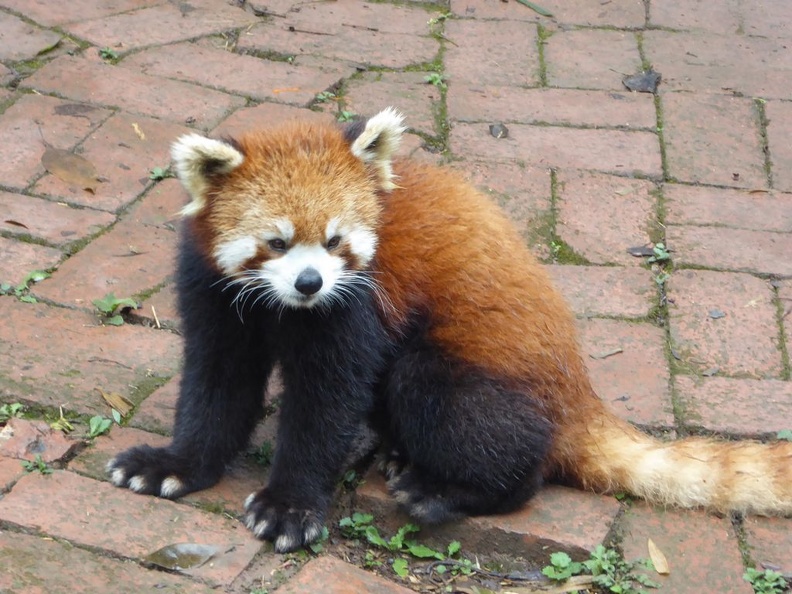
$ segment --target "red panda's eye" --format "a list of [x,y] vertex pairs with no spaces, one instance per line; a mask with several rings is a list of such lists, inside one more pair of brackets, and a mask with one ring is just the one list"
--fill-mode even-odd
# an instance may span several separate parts
[[341,237],[336,235],[329,239],[327,243],[327,249],[332,249],[336,248],[340,244],[341,238]]
[[285,251],[287,246],[284,240],[278,238],[269,240],[268,245],[272,250],[277,251]]

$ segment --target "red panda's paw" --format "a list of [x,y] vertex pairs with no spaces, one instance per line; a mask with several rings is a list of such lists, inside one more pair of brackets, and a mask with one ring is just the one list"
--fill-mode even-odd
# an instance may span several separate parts
[[404,510],[421,525],[433,525],[461,519],[467,515],[458,509],[455,501],[442,493],[443,488],[439,485],[431,486],[428,482],[423,480],[415,470],[409,466],[398,468],[396,462],[392,462],[386,470],[387,486],[391,495]]
[[188,460],[171,452],[168,448],[153,448],[149,446],[139,446],[123,452],[108,462],[105,469],[112,483],[118,487],[127,488],[137,493],[153,495],[170,499],[176,499],[188,493],[205,488],[217,482],[219,475],[206,469],[196,471]]
[[255,493],[251,493],[245,501],[245,514],[244,522],[257,538],[272,541],[276,552],[283,553],[294,551],[319,539],[322,533],[323,523],[323,513],[316,510],[295,508],[284,501],[280,500],[265,488]]

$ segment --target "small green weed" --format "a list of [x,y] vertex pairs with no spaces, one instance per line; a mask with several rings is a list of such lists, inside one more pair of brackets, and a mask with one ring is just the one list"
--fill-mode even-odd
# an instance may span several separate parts
[[591,554],[588,560],[581,562],[575,562],[565,553],[561,552],[552,554],[550,558],[550,565],[543,568],[542,573],[553,581],[563,582],[573,576],[589,573],[593,576],[593,583],[598,586],[605,592],[610,592],[616,594],[647,594],[639,586],[654,588],[659,586],[642,573],[636,573],[637,569],[650,567],[649,561],[641,560],[631,563],[626,562],[617,551],[599,545]]
[[27,472],[38,472],[44,475],[51,474],[53,471],[42,458],[40,454],[37,454],[33,461],[23,460],[22,465],[23,469]]
[[62,405],[59,409],[59,418],[51,423],[50,422],[50,426],[53,430],[60,431],[64,433],[71,433],[74,429],[73,425],[66,419],[63,413],[63,409]]
[[93,439],[109,431],[112,425],[113,421],[98,415],[89,418],[89,427],[88,438]]
[[119,54],[114,50],[108,47],[104,47],[99,50],[99,55],[103,60],[114,61],[119,60]]
[[37,303],[37,299],[28,293],[31,283],[36,283],[52,276],[48,273],[40,270],[34,270],[26,275],[22,281],[18,285],[14,286],[8,283],[0,283],[0,295],[14,295],[20,301],[27,303]]
[[344,475],[341,480],[341,485],[348,491],[354,491],[363,481],[362,477],[353,469],[349,469]]
[[356,116],[353,112],[346,110],[342,110],[337,117],[337,121],[342,123],[349,122],[354,120]]
[[272,442],[268,441],[264,441],[253,453],[254,460],[258,464],[265,467],[271,464],[274,452],[274,448]]
[[782,430],[777,433],[776,437],[780,440],[792,441],[792,430],[786,429],[787,430]]
[[332,92],[328,91],[324,91],[317,94],[315,98],[316,103],[324,103],[336,100],[337,98],[336,94]]
[[20,403],[10,403],[0,406],[0,423],[5,423],[10,419],[16,417],[21,417],[24,406]]
[[167,178],[175,177],[173,173],[167,168],[155,167],[150,170],[149,179],[156,181],[160,181]]
[[755,594],[782,594],[789,585],[781,573],[770,569],[766,569],[762,571],[752,568],[748,568],[744,574],[743,579],[750,583],[754,590]]
[[665,263],[671,261],[671,256],[669,252],[664,243],[656,243],[653,248],[653,255],[647,259],[647,263]]
[[431,84],[441,89],[445,89],[447,85],[443,75],[439,73],[434,72],[430,73],[424,77],[424,81],[429,84]]
[[130,298],[116,298],[113,293],[109,293],[101,299],[96,299],[92,301],[94,305],[102,315],[104,324],[119,326],[123,324],[124,320],[120,312],[126,309],[135,309],[139,306],[136,301]]
[[324,542],[326,542],[329,537],[329,531],[327,527],[323,525],[321,534],[318,540],[308,545],[313,553],[317,554],[321,553],[324,547]]

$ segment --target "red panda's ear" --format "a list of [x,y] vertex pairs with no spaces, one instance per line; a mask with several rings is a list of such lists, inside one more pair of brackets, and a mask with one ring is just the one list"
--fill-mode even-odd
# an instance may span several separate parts
[[374,169],[378,178],[381,189],[390,190],[395,188],[391,163],[393,155],[397,149],[402,135],[406,129],[403,124],[404,119],[402,115],[393,108],[389,107],[367,120],[364,126],[357,124],[361,129],[349,129],[354,135],[348,133],[347,137],[351,140],[351,152],[359,159]]
[[230,143],[218,140],[210,139],[197,134],[189,134],[179,138],[171,147],[171,154],[177,175],[183,185],[192,198],[191,202],[181,210],[183,215],[190,215],[199,212],[205,204],[205,194],[208,189],[210,177],[229,173],[243,163],[244,156],[239,148]]

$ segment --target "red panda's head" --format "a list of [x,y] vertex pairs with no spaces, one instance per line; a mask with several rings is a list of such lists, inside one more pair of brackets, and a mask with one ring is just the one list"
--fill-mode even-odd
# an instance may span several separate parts
[[381,192],[395,188],[390,161],[403,132],[402,116],[390,108],[363,122],[359,122],[344,130],[331,125],[292,123],[268,132],[250,133],[234,141],[220,141],[193,134],[181,137],[171,148],[177,174],[193,200],[182,211],[189,218],[203,253],[226,278],[264,296],[265,302],[294,307],[308,307],[342,301],[350,286],[360,282],[376,251]]

